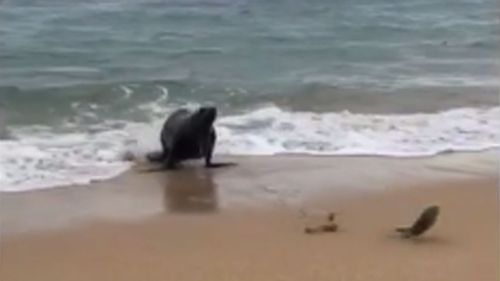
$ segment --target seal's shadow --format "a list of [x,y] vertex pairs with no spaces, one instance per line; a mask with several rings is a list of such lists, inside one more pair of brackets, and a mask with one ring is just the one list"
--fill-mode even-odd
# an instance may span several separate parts
[[187,168],[165,173],[164,194],[163,199],[166,212],[175,213],[212,213],[218,211],[217,187],[213,179],[212,173],[206,169],[199,169],[191,167],[185,167]]

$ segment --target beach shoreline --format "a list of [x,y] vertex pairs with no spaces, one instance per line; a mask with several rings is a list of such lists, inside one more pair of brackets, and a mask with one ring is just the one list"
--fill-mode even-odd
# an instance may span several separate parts
[[[0,129],[0,281],[234,281],[499,281],[500,273],[500,127],[498,1],[235,1],[223,0],[155,1],[4,1],[0,0]],[[423,221],[433,226],[416,238],[416,226]],[[180,168],[173,170],[162,169],[160,158]],[[180,160],[202,154],[206,159]]]
[[[219,157],[219,160],[238,162],[237,166],[225,169],[206,170],[197,163],[189,164],[180,171],[161,173],[140,173],[141,165],[114,179],[82,186],[75,186],[16,193],[0,193],[1,226],[0,279],[9,280],[212,280],[405,280],[498,280],[499,219],[498,166],[498,150],[490,150],[477,153],[457,153],[417,159],[401,159],[377,157],[310,157],[294,155],[266,157]],[[395,236],[394,227],[411,222],[423,208],[432,204],[441,205],[442,213],[436,226],[420,240],[404,241]],[[329,212],[337,212],[338,233],[310,235],[304,233],[304,227],[321,224]]]

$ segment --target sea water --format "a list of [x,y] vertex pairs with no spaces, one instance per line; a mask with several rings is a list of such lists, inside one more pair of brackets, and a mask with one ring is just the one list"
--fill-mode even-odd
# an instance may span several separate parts
[[128,169],[132,164],[124,155],[143,156],[146,152],[159,149],[159,131],[167,115],[179,107],[194,108],[201,105],[217,105],[220,112],[216,125],[218,136],[216,154],[269,155],[284,153],[299,153],[329,155],[382,155],[398,157],[426,156],[451,151],[474,151],[500,146],[498,94],[499,85],[500,9],[496,0],[425,0],[403,1],[381,0],[338,1],[322,0],[304,1],[282,0],[101,0],[97,1],[55,0],[2,0],[0,4],[0,191],[18,191],[86,182],[113,177]]

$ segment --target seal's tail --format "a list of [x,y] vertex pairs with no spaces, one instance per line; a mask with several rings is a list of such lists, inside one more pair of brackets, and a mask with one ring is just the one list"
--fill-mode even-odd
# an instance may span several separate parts
[[162,151],[155,151],[147,154],[146,157],[149,162],[155,163],[159,163],[163,162],[166,156],[164,152]]

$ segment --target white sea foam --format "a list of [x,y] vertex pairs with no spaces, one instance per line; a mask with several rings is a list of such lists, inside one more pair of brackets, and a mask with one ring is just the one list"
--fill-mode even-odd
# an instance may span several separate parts
[[377,115],[353,114],[348,112],[330,113],[288,112],[275,107],[267,107],[242,115],[222,118],[218,123],[220,139],[217,151],[221,153],[238,154],[262,154],[299,153],[333,155],[382,155],[402,157],[431,155],[445,151],[479,150],[500,145],[500,119],[500,107],[486,109],[470,108],[456,109],[434,114],[390,115]]
[[127,99],[131,97],[133,93],[133,90],[130,88],[124,85],[120,85],[119,88],[123,91],[125,95],[124,96],[125,99]]
[[[255,155],[270,155],[284,153],[300,153],[330,155],[382,155],[400,157],[425,156],[447,151],[480,150],[500,146],[500,107],[488,108],[460,108],[433,114],[389,115],[378,115],[356,114],[345,112],[330,113],[288,112],[273,105],[238,115],[220,117],[216,125],[218,134],[216,153],[224,154]],[[18,191],[72,184],[86,183],[90,181],[113,177],[129,168],[132,163],[124,161],[123,155],[128,152],[141,157],[148,151],[159,149],[158,135],[165,117],[169,110],[164,108],[155,108],[151,115],[159,117],[155,122],[148,124],[109,120],[94,128],[85,132],[67,133],[57,133],[50,128],[37,126],[14,128],[10,128],[13,139],[0,141],[0,191]]]
[[88,183],[92,180],[104,179],[114,177],[129,168],[130,164],[120,159],[121,152],[125,150],[126,143],[123,141],[127,139],[123,131],[108,131],[97,134],[66,134],[34,133],[29,135],[17,134],[18,140],[0,141],[0,191],[18,191],[64,185]]

